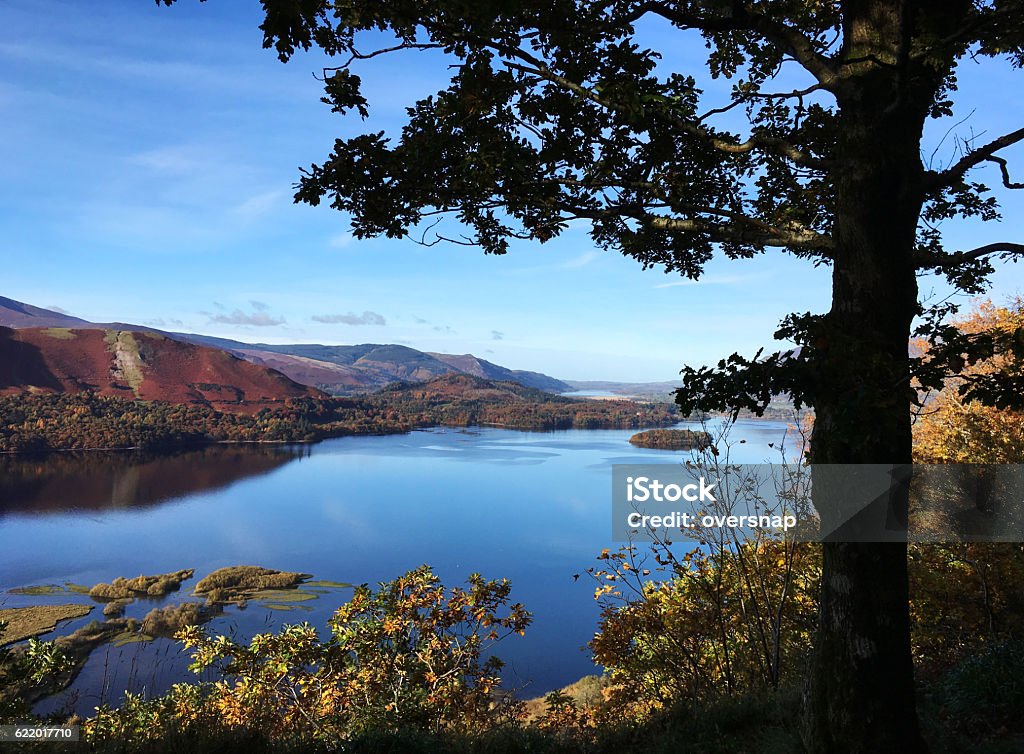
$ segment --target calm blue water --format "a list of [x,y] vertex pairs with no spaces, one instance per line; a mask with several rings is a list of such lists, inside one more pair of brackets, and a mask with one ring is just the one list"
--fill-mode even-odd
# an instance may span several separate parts
[[[585,573],[603,547],[611,547],[610,492],[612,463],[671,462],[685,458],[683,453],[632,448],[628,430],[567,431],[546,433],[475,429],[419,431],[399,436],[341,438],[302,448],[229,447],[133,462],[122,453],[69,458],[54,457],[0,462],[0,601],[5,606],[90,600],[77,594],[36,597],[9,594],[11,587],[69,582],[89,585],[112,578],[196,568],[196,579],[223,565],[250,564],[309,573],[320,579],[356,583],[387,581],[420,564],[430,564],[446,584],[457,585],[475,570],[490,578],[509,577],[515,601],[523,602],[535,618],[525,637],[505,640],[495,652],[507,662],[506,681],[532,697],[596,671],[584,646],[594,633],[599,613],[592,598],[594,586]],[[184,674],[187,659],[171,641],[98,649],[71,689],[41,708],[68,706],[87,712],[101,700],[117,701],[124,686],[157,693]],[[347,599],[347,589],[334,589],[295,612],[275,611],[252,602],[245,611],[233,608],[210,624],[211,631],[246,635],[306,619],[322,627],[335,607]],[[746,463],[778,459],[767,443],[781,440],[785,423],[741,421],[732,430],[733,460]],[[98,606],[90,616],[61,627],[65,633],[101,615]],[[133,605],[127,614],[140,617],[159,602]],[[190,581],[170,602],[189,598]]]

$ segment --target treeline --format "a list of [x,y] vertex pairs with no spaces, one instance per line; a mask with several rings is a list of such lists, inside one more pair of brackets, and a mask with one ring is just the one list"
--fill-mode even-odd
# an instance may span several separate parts
[[0,397],[0,452],[103,448],[135,448],[158,450],[223,441],[239,442],[252,441],[303,442],[353,434],[385,434],[405,432],[418,427],[487,425],[529,430],[584,428],[633,428],[668,425],[678,420],[674,405],[638,404],[626,401],[575,401],[530,390],[537,395],[521,396],[505,390],[478,390],[473,395],[402,388],[356,398],[302,398],[285,400],[279,408],[266,408],[253,415],[226,413],[201,405],[129,400],[89,393],[20,395]]
[[656,429],[638,433],[629,438],[629,442],[638,447],[655,449],[678,450],[702,449],[712,446],[712,437],[707,431],[682,430]]
[[389,417],[400,417],[417,425],[471,426],[475,425],[494,426],[526,430],[588,429],[626,429],[672,425],[680,420],[677,408],[673,404],[639,403],[627,400],[580,400],[550,394],[511,383],[496,383],[465,375],[439,378],[422,386],[403,386],[387,389],[357,400],[368,413],[380,412]]

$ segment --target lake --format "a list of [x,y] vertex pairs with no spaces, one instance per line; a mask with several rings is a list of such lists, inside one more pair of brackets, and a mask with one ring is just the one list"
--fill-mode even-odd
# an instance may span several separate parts
[[[617,546],[611,540],[611,464],[671,462],[683,460],[685,453],[635,448],[628,444],[631,430],[575,430],[544,433],[475,428],[417,431],[404,435],[337,438],[309,446],[216,446],[163,457],[132,453],[98,453],[0,457],[0,602],[5,606],[92,601],[72,592],[40,596],[10,594],[11,588],[50,584],[93,584],[123,577],[196,568],[196,578],[166,600],[138,601],[126,614],[139,619],[155,605],[185,601],[197,579],[222,566],[246,564],[308,573],[321,580],[370,584],[389,580],[423,563],[431,565],[447,586],[460,585],[471,572],[512,580],[512,600],[524,603],[535,618],[525,637],[510,637],[494,652],[506,662],[505,683],[533,697],[597,671],[585,647],[598,624],[593,583],[585,573],[603,548]],[[171,683],[187,677],[188,657],[170,640],[98,648],[70,689],[40,705],[39,712],[67,708],[88,714],[101,700],[117,704],[124,689],[159,694]],[[348,599],[351,589],[335,587],[289,611],[253,602],[243,611],[233,606],[207,626],[210,631],[244,637],[305,619],[322,629],[335,607]],[[734,462],[763,462],[779,458],[767,444],[783,439],[785,423],[740,420],[730,434]],[[61,634],[103,617],[98,606],[90,616],[64,624]]]

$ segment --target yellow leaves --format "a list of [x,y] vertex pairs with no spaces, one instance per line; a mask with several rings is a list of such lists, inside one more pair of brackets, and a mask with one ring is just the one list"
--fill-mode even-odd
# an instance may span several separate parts
[[[976,403],[965,403],[958,391],[964,383],[964,377],[951,377],[937,394],[930,397],[925,410],[917,417],[913,427],[915,461],[926,463],[1020,463],[1024,457],[1024,414],[1018,411],[1002,410]],[[972,312],[954,323],[963,333],[974,334],[995,332],[1016,338],[1024,323],[1024,302],[1019,298],[1004,307],[995,305],[990,301],[979,301]],[[1017,367],[1009,354],[998,354],[985,359],[978,359],[963,367],[966,376],[989,375],[1011,371]]]
[[[594,573],[600,583],[594,597],[605,602],[601,623],[591,645],[596,661],[605,666],[617,691],[610,691],[609,709],[619,719],[643,720],[671,701],[717,695],[727,674],[734,688],[760,688],[767,684],[765,669],[777,660],[764,651],[762,639],[775,629],[767,619],[758,624],[758,616],[772,615],[781,609],[780,659],[792,673],[808,649],[816,612],[815,594],[819,562],[814,548],[801,545],[798,550],[787,551],[783,542],[745,543],[742,559],[734,549],[707,551],[695,549],[681,555],[652,544],[652,558],[673,568],[676,577],[664,581],[640,580],[651,571],[640,566],[635,552],[621,562],[613,580],[605,570]],[[639,582],[639,594],[624,599],[611,583],[630,582],[632,573]]]

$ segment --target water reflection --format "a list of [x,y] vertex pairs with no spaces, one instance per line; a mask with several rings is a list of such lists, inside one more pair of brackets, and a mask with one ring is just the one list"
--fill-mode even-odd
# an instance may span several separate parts
[[266,474],[310,453],[306,446],[218,445],[170,454],[138,452],[84,452],[17,455],[0,455],[0,517],[14,515],[48,514],[65,511],[98,511],[149,507],[199,492],[221,489],[243,479]]

